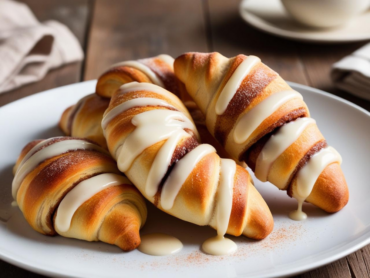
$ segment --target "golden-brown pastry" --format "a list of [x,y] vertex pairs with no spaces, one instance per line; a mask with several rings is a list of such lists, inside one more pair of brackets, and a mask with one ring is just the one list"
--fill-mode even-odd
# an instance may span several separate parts
[[66,109],[62,115],[59,124],[59,126],[66,136],[71,136],[81,138],[85,138],[93,141],[98,144],[104,148],[106,148],[106,143],[101,127],[101,120],[103,115],[109,104],[109,99],[103,98],[95,94],[91,94],[86,96],[81,99],[74,105]]
[[220,159],[211,145],[199,143],[199,135],[187,110],[181,101],[172,93],[154,84],[133,82],[122,86],[113,95],[109,107],[103,117],[102,126],[107,140],[108,148],[112,155],[117,161],[119,167],[150,202],[154,203],[160,209],[180,219],[199,225],[209,225],[216,229],[221,236],[226,233],[237,236],[243,234],[251,238],[258,239],[265,238],[271,231],[273,227],[273,220],[267,205],[253,185],[249,173],[230,159]]
[[348,188],[340,166],[341,157],[333,148],[328,146],[324,138],[318,129],[315,121],[310,117],[308,109],[300,94],[292,89],[278,74],[262,63],[258,57],[241,55],[229,59],[218,53],[186,53],[176,59],[174,65],[176,75],[186,86],[188,92],[206,116],[206,123],[209,131],[235,160],[246,162],[252,169],[260,181],[269,181],[282,190],[287,190],[289,195],[297,198],[300,207],[305,200],[329,212],[337,212],[347,204],[349,196]]
[[224,149],[213,136],[209,133],[205,124],[205,118],[195,103],[187,93],[185,87],[177,78],[174,73],[173,67],[174,59],[168,55],[163,54],[154,57],[132,61],[124,61],[111,66],[98,80],[96,88],[96,94],[109,98],[118,90],[121,85],[134,81],[155,84],[164,88],[179,97],[188,109],[193,118],[202,142],[210,144],[215,147],[218,153],[221,157],[228,158],[230,157]]
[[145,222],[147,213],[144,199],[134,186],[118,171],[115,161],[110,157],[109,153],[94,143],[86,140],[69,137],[56,137],[45,140],[35,140],[24,147],[14,168],[15,174],[12,186],[12,194],[24,216],[33,229],[45,235],[56,235],[90,241],[101,241],[119,246],[123,251],[134,250],[140,243],[140,236],[139,231]]
[[103,97],[110,98],[117,90],[122,85],[127,83],[137,81],[135,82],[153,83],[166,89],[178,96],[181,97],[184,92],[184,87],[178,80],[175,75],[173,69],[173,65],[174,59],[168,55],[163,54],[157,56],[144,59],[140,59],[135,61],[125,61],[114,64],[104,73],[99,78],[96,87],[96,93]]

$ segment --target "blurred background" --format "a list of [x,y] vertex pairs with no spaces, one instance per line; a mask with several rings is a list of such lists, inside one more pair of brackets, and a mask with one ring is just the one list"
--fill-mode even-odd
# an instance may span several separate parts
[[[332,68],[334,64],[368,43],[365,38],[341,42],[309,41],[295,40],[267,33],[247,23],[240,15],[240,0],[234,0],[81,0],[26,0],[21,2],[26,4],[41,24],[48,20],[55,20],[67,26],[78,41],[84,53],[84,57],[49,70],[38,80],[0,93],[0,106],[23,97],[45,90],[81,81],[95,79],[112,64],[121,61],[149,57],[164,53],[177,57],[184,52],[192,51],[205,52],[217,51],[228,57],[242,54],[259,56],[263,62],[280,74],[284,79],[317,88],[339,96],[370,110],[370,101],[357,97],[343,90],[337,89],[331,77]],[[322,268],[301,275],[298,277],[369,277],[370,255],[370,248],[366,247],[349,256]],[[304,28],[285,14],[282,25],[278,22],[279,18],[272,17],[269,23],[272,27],[305,33]],[[0,261],[0,271],[4,277],[35,277],[39,276]],[[368,25],[361,25],[365,32],[370,33],[370,20]],[[308,32],[320,32],[320,29],[312,29]],[[274,0],[281,8],[280,0]],[[261,4],[265,1],[258,0]]]
[[[346,43],[306,43],[270,35],[247,24],[240,15],[239,10],[240,0],[189,0],[185,1],[177,0],[168,1],[164,0],[65,0],[27,0],[21,2],[26,3],[40,22],[52,19],[66,25],[78,40],[85,54],[83,61],[68,64],[48,72],[41,82],[37,82],[0,95],[0,104],[3,105],[18,98],[48,89],[85,80],[95,79],[110,65],[119,61],[148,57],[163,53],[167,53],[175,57],[186,51],[210,52],[217,51],[226,56],[231,57],[241,53],[259,56],[263,62],[275,70],[286,80],[318,88],[340,96],[366,108],[370,109],[368,102],[336,89],[330,77],[330,72],[333,64],[364,45],[366,41]],[[366,28],[370,31],[370,25]]]

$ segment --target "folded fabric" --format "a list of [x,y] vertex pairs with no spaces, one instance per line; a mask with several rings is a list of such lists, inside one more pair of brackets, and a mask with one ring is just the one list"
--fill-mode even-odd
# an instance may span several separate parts
[[333,65],[331,74],[334,84],[339,88],[355,95],[361,98],[365,99],[370,100],[370,44],[367,44],[353,53],[349,56],[345,57],[341,60]]
[[68,63],[79,61],[83,59],[83,52],[78,41],[68,28],[59,22],[53,21],[49,21],[41,23],[37,20],[30,9],[24,4],[18,2],[7,0],[0,0],[0,93],[11,90],[25,84],[37,81],[43,78],[49,70]]

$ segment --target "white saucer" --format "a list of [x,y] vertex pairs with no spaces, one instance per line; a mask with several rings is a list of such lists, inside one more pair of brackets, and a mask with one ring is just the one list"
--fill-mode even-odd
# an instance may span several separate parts
[[348,24],[337,29],[312,29],[299,24],[291,18],[287,13],[279,0],[242,0],[240,7],[240,14],[245,21],[256,28],[271,34],[296,40],[305,41],[325,43],[351,42],[369,40],[370,38],[370,10],[360,15]]

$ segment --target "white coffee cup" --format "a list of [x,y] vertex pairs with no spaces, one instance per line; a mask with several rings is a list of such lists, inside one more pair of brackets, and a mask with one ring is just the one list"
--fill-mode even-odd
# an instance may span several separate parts
[[281,0],[286,10],[294,19],[303,24],[311,27],[322,28],[330,28],[339,26],[347,23],[357,15],[365,11],[369,6],[370,0]]

